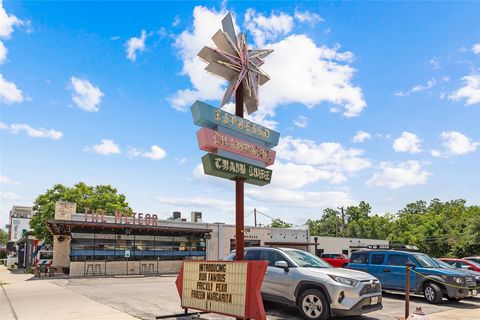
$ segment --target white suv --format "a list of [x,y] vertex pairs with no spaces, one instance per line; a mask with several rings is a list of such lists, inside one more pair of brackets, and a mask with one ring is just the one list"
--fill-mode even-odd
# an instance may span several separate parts
[[[326,262],[311,254],[300,250],[285,248],[250,247],[245,249],[245,260],[265,260],[269,263],[262,286],[261,292],[264,300],[288,304],[297,307],[300,312],[305,319],[314,320],[328,319],[333,316],[354,316],[382,309],[381,285],[378,279],[365,272],[334,268]],[[232,253],[224,260],[234,260],[236,253]]]

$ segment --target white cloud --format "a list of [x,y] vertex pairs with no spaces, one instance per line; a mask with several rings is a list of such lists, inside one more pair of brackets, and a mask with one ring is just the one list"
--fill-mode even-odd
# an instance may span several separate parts
[[185,164],[187,162],[187,158],[183,157],[181,158],[175,158],[175,161],[179,164]]
[[436,57],[434,57],[428,62],[432,65],[433,69],[438,70],[442,68]]
[[122,152],[121,151],[118,145],[113,142],[115,141],[108,139],[102,139],[100,144],[94,145],[90,147],[86,147],[83,151],[93,152],[104,155],[118,154]]
[[[260,109],[254,115],[255,121],[262,121],[267,117],[275,116],[275,110],[278,106],[293,103],[300,103],[312,108],[324,102],[335,104],[343,110],[343,115],[347,117],[358,116],[366,106],[361,88],[351,83],[356,69],[347,64],[353,60],[353,54],[349,52],[340,52],[338,47],[317,46],[312,39],[305,35],[291,35],[277,43],[270,43],[266,46],[274,51],[266,60],[264,69],[272,78],[261,89]],[[183,61],[182,73],[189,76],[193,89],[178,90],[169,100],[174,108],[180,111],[185,111],[196,99],[211,100],[219,100],[223,95],[223,89],[224,81],[207,73],[204,69],[206,65],[195,56],[203,46],[212,44],[211,37],[221,26],[221,19],[225,16],[225,11],[217,12],[198,5],[194,10],[194,21],[192,30],[186,30],[180,34],[176,41],[176,45],[180,51],[180,56]]]
[[435,78],[431,78],[433,79],[428,80],[426,84],[420,84],[413,87],[409,90],[405,92],[401,91],[394,94],[396,96],[409,96],[410,94],[419,92],[431,89],[432,88],[438,83],[436,79]]
[[181,21],[179,16],[177,14],[174,18],[173,23],[172,21],[172,26],[175,27],[179,25]]
[[420,162],[411,160],[396,165],[388,162],[382,162],[380,165],[380,171],[374,174],[365,184],[369,187],[387,187],[391,189],[395,189],[407,186],[410,186],[422,184],[426,184],[429,176],[432,174],[427,171],[422,169]]
[[17,194],[13,192],[6,192],[0,191],[0,199],[4,200],[5,201],[16,201],[21,199],[21,197]]
[[12,82],[7,81],[3,76],[4,75],[0,74],[0,101],[6,104],[19,103],[23,102],[24,98],[20,89],[18,89],[16,85]]
[[277,160],[276,163],[269,168],[273,170],[274,174],[271,185],[276,188],[295,189],[301,188],[309,184],[315,183],[321,180],[328,181],[331,183],[340,183],[345,181],[346,179],[341,173],[332,173],[331,171],[317,168],[311,165],[302,165],[291,163],[283,163]]
[[15,27],[23,25],[25,22],[21,20],[14,15],[8,14],[5,10],[3,6],[3,1],[0,1],[0,38],[7,39],[9,39],[14,28]]
[[152,145],[150,149],[151,150],[146,152],[136,148],[130,147],[128,153],[130,157],[140,157],[149,158],[153,160],[160,160],[166,157],[166,151],[160,147],[156,145]]
[[246,188],[245,193],[248,198],[258,201],[264,204],[269,203],[273,205],[284,205],[289,207],[314,208],[321,209],[329,207],[335,207],[341,204],[345,206],[357,204],[348,193],[340,191],[317,192],[305,191],[291,190],[280,188],[271,188],[265,187],[263,188]]
[[130,61],[135,61],[137,56],[137,52],[143,52],[145,49],[145,41],[147,37],[146,31],[142,29],[140,37],[133,37],[128,40],[125,44],[126,49],[127,53],[127,59],[132,60]]
[[301,12],[296,9],[295,8],[294,18],[300,22],[304,23],[308,23],[312,26],[318,22],[323,22],[324,20],[320,15],[306,11]]
[[367,132],[363,131],[357,131],[356,135],[353,137],[352,141],[355,143],[362,143],[366,140],[371,140],[371,134]]
[[91,112],[95,112],[99,110],[99,106],[101,99],[104,95],[101,90],[86,79],[82,79],[72,76],[70,80],[73,90],[72,99],[75,104],[80,108],[86,111]]
[[3,64],[6,60],[8,50],[7,49],[2,41],[0,41],[0,64]]
[[320,166],[321,169],[330,170],[337,172],[346,172],[350,173],[359,171],[369,167],[371,165],[369,160],[361,157],[363,154],[363,150],[357,149],[346,149],[341,144],[332,142],[326,142],[318,144],[311,140],[294,138],[290,136],[281,139],[276,149],[277,153],[277,158],[295,162],[299,164],[306,164]]
[[472,48],[472,50],[475,54],[480,55],[480,43],[475,44]]
[[440,137],[443,141],[442,143],[446,150],[446,153],[452,155],[460,155],[465,154],[476,151],[476,149],[480,146],[480,142],[475,142],[471,139],[463,134],[457,131],[451,131],[445,132],[445,131],[441,133]]
[[432,157],[439,157],[441,156],[441,152],[438,150],[434,149],[430,151]]
[[20,185],[20,183],[16,181],[11,180],[9,177],[2,175],[0,175],[0,184],[11,184]]
[[416,134],[408,132],[403,132],[400,137],[399,137],[394,141],[393,145],[393,149],[397,152],[418,153],[422,152],[421,145],[421,140],[418,138]]
[[293,17],[284,13],[281,13],[277,15],[272,12],[270,16],[267,17],[260,13],[256,13],[255,10],[250,8],[246,12],[244,18],[246,28],[253,36],[255,44],[260,47],[264,46],[266,41],[271,41],[275,40],[280,36],[284,36],[291,32],[293,25]]
[[471,105],[480,103],[480,75],[469,75],[471,76],[466,76],[461,79],[467,84],[451,94],[448,98],[451,100],[458,100],[465,99],[465,105]]
[[152,145],[150,151],[151,152],[147,152],[142,155],[144,157],[149,158],[153,160],[159,160],[165,158],[166,154],[165,150],[160,147],[156,145]]
[[274,110],[277,106],[292,103],[301,103],[312,109],[324,101],[338,105],[338,111],[343,106],[343,115],[347,117],[358,116],[366,106],[361,89],[350,84],[356,70],[343,62],[350,62],[354,55],[350,52],[339,52],[339,47],[330,48],[325,46],[318,47],[307,35],[292,35],[268,46],[275,51],[266,59],[264,69],[272,79],[261,88],[261,107],[258,112],[271,116],[275,114]]
[[9,125],[5,123],[0,123],[0,129],[4,129],[13,134],[17,134],[23,131],[30,137],[35,138],[47,138],[56,140],[60,139],[63,135],[63,133],[54,129],[34,128],[27,124],[11,124]]
[[308,123],[308,118],[304,116],[299,116],[294,122],[293,124],[298,127],[300,128],[304,128],[307,127]]
[[193,86],[193,89],[178,90],[175,95],[168,99],[175,110],[185,112],[195,100],[217,100],[223,97],[223,90],[224,80],[209,73],[204,70],[206,65],[197,57],[197,53],[206,45],[214,46],[211,36],[221,27],[221,21],[227,12],[224,9],[218,12],[201,6],[196,6],[193,12],[193,29],[184,31],[176,38],[175,45],[179,50],[179,54],[183,62],[182,74],[188,76]]

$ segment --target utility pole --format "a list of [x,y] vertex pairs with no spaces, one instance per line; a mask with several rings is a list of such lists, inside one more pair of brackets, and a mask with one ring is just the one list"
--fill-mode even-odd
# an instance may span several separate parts
[[344,208],[343,206],[341,207],[337,207],[337,210],[338,208],[341,212],[342,222],[342,234],[343,234],[345,226],[345,221]]
[[257,214],[256,208],[254,208],[254,224],[256,228],[257,226],[257,218],[256,214]]

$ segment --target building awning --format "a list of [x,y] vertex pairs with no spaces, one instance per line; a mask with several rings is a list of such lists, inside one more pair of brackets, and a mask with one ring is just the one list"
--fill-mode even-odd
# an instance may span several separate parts
[[194,235],[198,236],[209,237],[212,231],[211,229],[197,228],[175,227],[163,226],[141,225],[108,223],[100,223],[66,220],[48,220],[47,223],[50,232],[55,235],[69,235],[73,232],[85,232],[111,234],[126,234],[149,235],[166,235],[181,236]]

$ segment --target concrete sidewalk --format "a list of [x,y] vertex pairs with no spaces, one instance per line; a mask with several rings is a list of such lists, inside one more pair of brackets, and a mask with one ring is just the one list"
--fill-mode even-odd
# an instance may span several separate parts
[[63,320],[78,319],[100,319],[133,320],[138,318],[136,318],[79,294],[73,292],[44,280],[40,280],[34,279],[32,274],[13,274],[5,266],[0,266],[0,279],[3,289],[0,294],[1,300],[1,320],[20,319],[18,320],[27,319]]
[[472,320],[480,320],[480,308],[476,308],[478,309],[462,309],[461,312],[458,310],[450,310],[433,314],[432,315],[428,315],[428,319],[431,320],[463,320],[467,319]]

